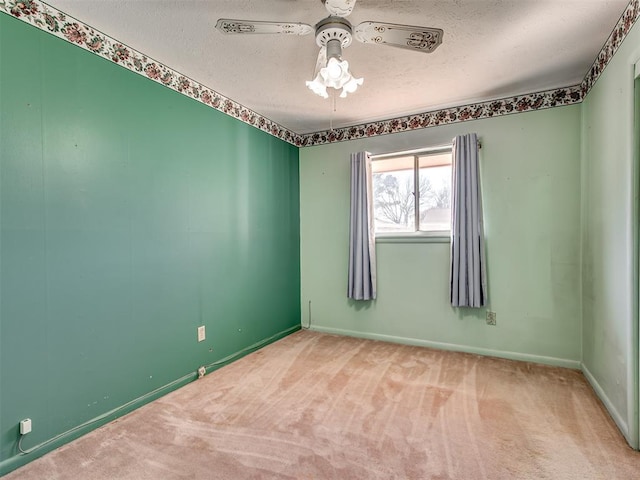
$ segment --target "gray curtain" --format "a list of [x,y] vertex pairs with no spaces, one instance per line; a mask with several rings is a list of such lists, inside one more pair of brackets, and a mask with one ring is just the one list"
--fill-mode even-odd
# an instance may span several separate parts
[[351,155],[351,195],[349,251],[348,298],[356,300],[372,300],[376,298],[376,273],[375,242],[373,218],[371,160],[369,152],[358,152]]
[[468,134],[463,136],[457,136],[453,142],[452,220],[451,239],[450,302],[455,307],[480,307],[487,304],[486,271],[481,190],[480,186],[478,152],[478,142],[476,134]]

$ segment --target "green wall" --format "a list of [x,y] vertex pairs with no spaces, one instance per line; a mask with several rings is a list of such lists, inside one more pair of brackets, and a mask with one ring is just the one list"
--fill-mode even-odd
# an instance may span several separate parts
[[[309,323],[309,300],[312,327],[318,330],[544,362],[578,368],[581,356],[580,255],[580,105],[576,105],[335,144],[301,149],[300,155],[301,241],[301,297],[303,325]],[[490,306],[497,314],[497,326],[486,326],[485,310],[453,309],[448,302],[449,243],[377,243],[378,300],[371,303],[351,303],[346,299],[347,281],[349,203],[349,153],[363,150],[380,153],[448,143],[455,135],[475,131],[483,142],[480,159],[483,192]]]
[[583,193],[582,218],[583,268],[583,360],[585,372],[631,445],[638,447],[637,418],[637,356],[638,348],[637,325],[638,320],[637,307],[638,289],[635,273],[637,269],[636,247],[637,235],[637,185],[638,170],[633,153],[634,138],[639,127],[634,127],[633,110],[634,101],[633,66],[640,58],[640,27],[637,23],[582,104],[582,157]]
[[[310,323],[317,330],[502,356],[582,368],[632,446],[638,446],[637,218],[638,164],[632,148],[640,127],[633,120],[633,64],[640,59],[640,27],[636,25],[583,104],[302,149],[298,176],[298,149],[3,14],[0,19],[0,474],[193,378],[196,367],[224,361],[257,345]],[[350,152],[364,150],[379,153],[448,143],[455,134],[477,132],[483,143],[481,158],[490,306],[498,314],[495,328],[485,325],[485,310],[451,309],[447,300],[449,242],[377,243],[379,300],[365,305],[346,300]],[[32,417],[35,430],[25,438],[24,449],[71,431],[29,457],[16,455],[17,422]],[[207,325],[207,341],[196,343],[196,326]]]
[[[271,136],[10,17],[0,14],[0,201],[1,321],[0,466],[3,472],[33,458],[17,456],[18,421],[30,416],[34,430],[24,439],[26,449],[141,397],[186,375],[263,340],[300,328],[298,149]],[[196,343],[196,326],[207,326],[207,341]]]

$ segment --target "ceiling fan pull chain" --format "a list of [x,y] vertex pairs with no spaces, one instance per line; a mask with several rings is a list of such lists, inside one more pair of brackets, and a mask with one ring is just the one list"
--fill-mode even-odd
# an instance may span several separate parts
[[333,120],[334,112],[336,112],[336,94],[337,90],[333,89],[332,94],[332,103],[333,103],[330,114],[330,131],[333,131]]

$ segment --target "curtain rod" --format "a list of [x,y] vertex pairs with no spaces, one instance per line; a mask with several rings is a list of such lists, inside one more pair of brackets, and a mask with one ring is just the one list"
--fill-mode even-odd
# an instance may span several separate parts
[[[371,155],[371,159],[374,160],[395,157],[424,154],[447,150],[452,148],[453,144],[449,142],[448,144],[444,144],[425,148],[415,149],[397,152],[392,152],[388,153],[378,154]],[[478,139],[478,148],[482,148],[481,142]]]

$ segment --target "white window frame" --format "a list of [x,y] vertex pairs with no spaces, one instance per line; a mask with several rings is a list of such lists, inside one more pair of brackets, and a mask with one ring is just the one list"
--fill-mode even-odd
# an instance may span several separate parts
[[[420,219],[419,215],[415,215],[415,232],[403,232],[375,233],[376,242],[385,243],[446,243],[450,242],[451,230],[433,231],[420,231],[419,226]],[[414,191],[415,185],[419,185],[419,160],[421,156],[443,153],[452,153],[453,145],[450,144],[436,146],[404,151],[395,152],[371,155],[372,162],[389,159],[412,156],[414,157]],[[419,191],[415,191],[415,204],[419,206]]]

